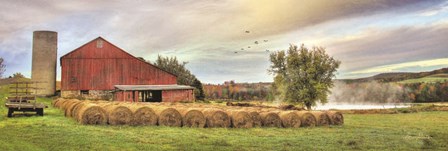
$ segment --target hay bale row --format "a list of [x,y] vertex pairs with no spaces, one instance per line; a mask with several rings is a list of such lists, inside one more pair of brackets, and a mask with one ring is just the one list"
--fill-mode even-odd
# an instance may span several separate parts
[[149,104],[145,103],[129,103],[117,102],[95,101],[82,101],[74,99],[67,100],[65,99],[57,99],[52,102],[54,107],[61,108],[64,112],[65,116],[73,118],[82,124],[101,125],[105,124],[114,125],[156,125],[178,127],[208,127],[212,128],[216,127],[227,128],[231,127],[238,128],[267,127],[289,128],[308,127],[335,125],[343,125],[343,116],[340,112],[332,111],[323,112],[317,111],[284,111],[273,109],[253,108],[237,107],[233,108],[225,107],[215,107],[207,105],[197,104],[154,103]]

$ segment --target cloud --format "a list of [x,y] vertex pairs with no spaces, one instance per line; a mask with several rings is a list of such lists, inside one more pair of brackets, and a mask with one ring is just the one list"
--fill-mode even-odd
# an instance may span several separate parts
[[[341,71],[343,73],[352,73],[346,75],[342,74],[341,77],[348,76],[353,76],[354,73],[362,73],[366,74],[368,72],[354,72],[357,71],[367,71],[363,69],[372,68],[379,69],[391,64],[396,64],[408,62],[412,62],[422,60],[430,60],[438,58],[448,58],[448,49],[447,37],[448,33],[448,25],[442,21],[423,26],[411,25],[385,29],[383,28],[370,28],[357,33],[346,39],[342,37],[341,40],[330,41],[327,47],[337,59],[342,60]],[[421,70],[421,68],[415,68],[413,72]]]
[[418,15],[427,17],[430,16],[434,16],[445,12],[448,11],[448,2],[446,2],[439,5],[440,6],[434,7],[423,11]]
[[348,74],[362,74],[379,73],[398,72],[403,71],[410,68],[422,68],[433,67],[448,66],[448,58],[443,58],[439,59],[435,59],[419,61],[408,62],[395,64],[380,66],[366,69],[362,70],[353,71]]

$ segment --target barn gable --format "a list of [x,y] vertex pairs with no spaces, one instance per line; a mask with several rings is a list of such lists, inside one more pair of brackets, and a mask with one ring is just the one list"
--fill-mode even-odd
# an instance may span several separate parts
[[66,58],[76,58],[81,59],[81,58],[85,59],[90,58],[94,59],[107,58],[114,59],[121,58],[125,59],[126,58],[130,59],[135,57],[116,46],[101,37],[99,37],[95,39],[70,52],[65,55],[61,57],[61,59]]

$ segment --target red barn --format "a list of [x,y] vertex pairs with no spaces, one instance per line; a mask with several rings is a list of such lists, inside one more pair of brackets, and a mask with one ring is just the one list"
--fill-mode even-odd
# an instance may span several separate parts
[[62,74],[61,79],[61,96],[65,98],[77,98],[113,100],[128,101],[140,101],[147,102],[152,101],[157,102],[194,101],[193,87],[188,86],[176,85],[177,81],[176,75],[161,69],[141,59],[137,58],[102,38],[99,37],[66,54],[60,58]]

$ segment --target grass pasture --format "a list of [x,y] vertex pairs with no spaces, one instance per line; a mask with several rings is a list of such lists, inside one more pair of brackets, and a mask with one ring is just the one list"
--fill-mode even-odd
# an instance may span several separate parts
[[428,76],[422,78],[412,79],[404,80],[397,83],[404,83],[402,84],[411,83],[431,83],[440,82],[444,82],[448,81],[448,74],[436,74]]
[[[23,115],[12,118],[6,118],[6,108],[2,106],[0,110],[0,150],[361,150],[418,150],[422,149],[439,150],[448,150],[448,112],[437,111],[433,112],[422,112],[406,114],[345,114],[345,124],[341,126],[292,129],[278,128],[253,128],[249,129],[199,128],[159,127],[155,126],[143,127],[119,126],[98,126],[80,125],[73,120],[64,117],[63,112],[53,107],[46,108],[44,117]],[[43,98],[39,100],[50,105],[50,99]],[[4,99],[0,102],[4,104]]]

